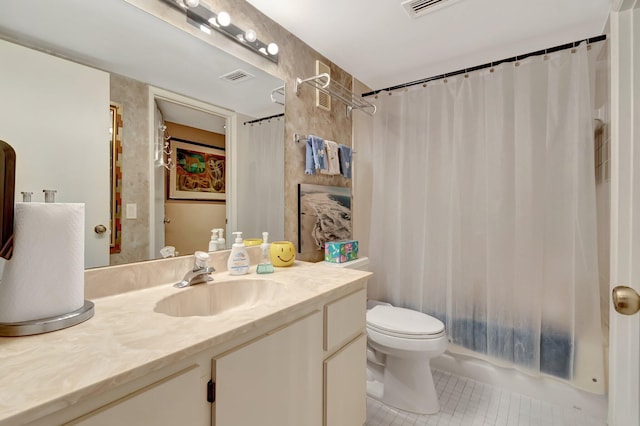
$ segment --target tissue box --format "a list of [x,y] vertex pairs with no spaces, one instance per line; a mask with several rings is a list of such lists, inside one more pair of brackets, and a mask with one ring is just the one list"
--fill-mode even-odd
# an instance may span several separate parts
[[358,258],[358,241],[354,240],[349,240],[345,241],[325,242],[325,261],[336,263],[342,263],[354,260]]

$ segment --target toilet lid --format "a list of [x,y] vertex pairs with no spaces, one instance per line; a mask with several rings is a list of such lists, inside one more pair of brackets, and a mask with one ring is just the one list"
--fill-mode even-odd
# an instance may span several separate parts
[[444,331],[444,324],[438,319],[417,311],[391,306],[378,305],[367,311],[366,317],[367,325],[382,331],[390,332],[396,334],[416,336],[426,336],[439,334]]

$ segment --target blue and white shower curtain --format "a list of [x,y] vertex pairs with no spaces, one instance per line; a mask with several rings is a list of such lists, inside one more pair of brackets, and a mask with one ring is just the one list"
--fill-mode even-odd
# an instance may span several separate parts
[[378,109],[373,119],[372,144],[373,188],[369,254],[374,275],[370,282],[369,296],[434,315],[444,321],[453,351],[463,348],[500,365],[513,367],[531,374],[545,374],[564,379],[581,388],[596,392],[604,392],[604,363],[599,299],[593,138],[594,48],[582,46],[437,81],[401,92],[380,94],[375,102]]

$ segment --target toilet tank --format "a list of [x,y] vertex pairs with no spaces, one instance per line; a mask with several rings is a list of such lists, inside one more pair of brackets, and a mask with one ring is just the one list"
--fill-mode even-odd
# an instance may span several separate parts
[[354,269],[358,270],[369,271],[369,266],[368,268],[369,262],[368,257],[360,257],[360,258],[348,262],[338,263],[328,262],[324,261],[324,264],[331,267],[343,268]]

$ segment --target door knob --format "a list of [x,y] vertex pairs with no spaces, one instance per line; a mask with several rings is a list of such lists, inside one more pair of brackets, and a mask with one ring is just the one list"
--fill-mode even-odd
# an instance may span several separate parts
[[94,232],[97,234],[102,234],[106,232],[107,230],[107,229],[104,225],[100,224],[94,227]]
[[617,286],[612,291],[612,297],[615,310],[619,313],[626,315],[632,315],[636,313],[640,310],[640,295],[632,288],[625,286]]

